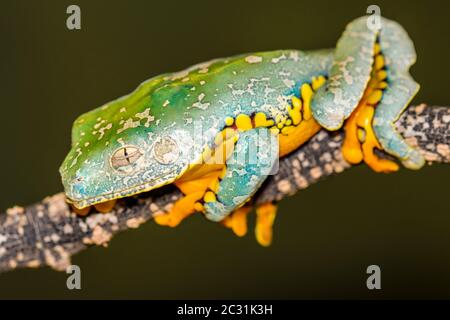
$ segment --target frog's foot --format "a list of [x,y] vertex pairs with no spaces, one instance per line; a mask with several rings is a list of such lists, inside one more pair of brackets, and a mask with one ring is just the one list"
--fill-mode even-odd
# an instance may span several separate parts
[[269,202],[258,206],[256,210],[257,220],[256,219],[255,235],[257,240],[259,244],[266,247],[271,245],[272,240],[273,230],[272,228],[275,220],[277,208],[275,204]]
[[117,200],[110,200],[112,201],[107,201],[102,203],[96,204],[93,206],[89,206],[82,209],[80,209],[74,206],[75,205],[70,205],[71,208],[73,212],[80,216],[85,216],[89,214],[94,207],[99,213],[108,213],[112,211],[112,210],[115,206],[117,202]]
[[383,149],[378,142],[372,127],[372,122],[374,114],[374,107],[363,102],[347,121],[344,127],[345,133],[345,138],[342,149],[343,155],[346,161],[352,164],[357,164],[364,160],[364,162],[376,172],[383,172],[387,173],[397,171],[399,167],[395,162],[386,159],[382,159],[375,155],[374,148]]
[[203,192],[199,191],[186,195],[177,201],[175,203],[168,213],[163,214],[155,216],[154,219],[157,224],[165,226],[175,227],[180,224],[181,221],[192,214],[197,211],[201,211],[202,209],[201,205],[197,202],[203,197]]
[[248,205],[242,206],[244,207],[239,208],[234,211],[228,216],[221,221],[222,224],[228,228],[232,229],[233,232],[239,237],[243,237],[247,232],[247,219],[248,213],[252,210],[252,206]]
[[94,205],[95,208],[98,212],[103,213],[107,213],[111,211],[115,206],[117,202],[117,200],[113,200],[109,201],[101,203]]
[[83,208],[84,209],[79,209],[73,205],[71,203],[70,207],[73,212],[80,216],[87,216],[90,212],[92,207],[91,206]]
[[390,172],[397,171],[399,167],[395,162],[377,157],[374,152],[374,148],[383,149],[379,143],[376,137],[372,126],[374,117],[375,109],[383,97],[383,93],[387,86],[386,77],[386,72],[384,64],[384,60],[379,48],[379,44],[375,44],[375,56],[372,74],[365,92],[358,105],[346,122],[344,126],[345,134],[345,138],[342,149],[343,155],[346,161],[352,164],[360,163],[362,160],[376,172]]

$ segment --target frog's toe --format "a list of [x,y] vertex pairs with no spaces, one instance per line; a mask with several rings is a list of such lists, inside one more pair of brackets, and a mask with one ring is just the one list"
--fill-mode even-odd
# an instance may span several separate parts
[[223,225],[229,228],[239,237],[243,237],[247,232],[247,218],[248,214],[252,209],[251,205],[246,205],[242,207],[237,209],[228,216],[223,220],[221,222]]
[[111,211],[115,206],[117,202],[117,200],[113,200],[109,201],[101,203],[94,205],[95,208],[98,212],[103,213],[107,213]]
[[257,221],[256,219],[255,235],[257,240],[259,244],[266,247],[271,245],[272,240],[273,232],[272,228],[275,220],[277,208],[275,204],[269,202],[258,206],[256,209]]
[[425,160],[423,156],[417,150],[413,149],[411,149],[410,153],[406,159],[402,160],[402,164],[407,168],[416,170],[422,168],[425,163]]
[[347,121],[344,127],[345,129],[345,138],[342,149],[344,159],[351,164],[355,164],[359,163],[363,160],[370,167],[377,172],[393,172],[398,170],[398,165],[394,162],[386,159],[382,159],[375,155],[374,150],[376,148],[381,149],[381,147],[377,140],[372,127],[372,122],[374,114],[374,108],[363,101]]
[[72,211],[78,215],[80,216],[84,216],[88,215],[91,210],[91,208],[90,206],[82,209],[79,209],[73,205],[70,205]]

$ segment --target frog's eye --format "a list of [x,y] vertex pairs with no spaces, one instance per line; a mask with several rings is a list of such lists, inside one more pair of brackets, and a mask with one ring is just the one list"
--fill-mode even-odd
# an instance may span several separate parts
[[127,146],[119,149],[115,151],[111,158],[111,164],[114,169],[119,170],[124,167],[127,167],[135,163],[142,155],[142,154],[138,148],[131,146]]
[[165,136],[156,140],[153,149],[153,153],[154,157],[159,163],[164,164],[170,164],[174,162],[178,159],[179,155],[179,148],[176,142],[172,138]]

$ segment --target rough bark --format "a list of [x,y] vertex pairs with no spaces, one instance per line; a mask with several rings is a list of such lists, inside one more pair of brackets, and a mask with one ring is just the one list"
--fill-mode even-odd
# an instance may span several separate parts
[[[47,265],[58,270],[64,270],[70,263],[70,256],[92,245],[106,245],[117,232],[138,227],[155,215],[168,210],[173,203],[181,197],[181,193],[171,185],[142,195],[137,198],[120,201],[112,212],[107,214],[92,214],[83,219],[71,212],[62,193],[47,198],[38,203],[24,208],[16,207],[7,210],[6,214],[0,214],[0,272],[22,267],[38,267]],[[280,160],[278,173],[268,178],[253,199],[256,204],[272,201],[278,201],[328,176],[342,172],[351,166],[343,159],[340,149],[343,139],[343,133],[321,131],[307,143],[294,152]],[[399,130],[410,143],[418,147],[428,162],[448,163],[450,159],[450,107],[428,107],[421,105],[408,108],[396,124]]]

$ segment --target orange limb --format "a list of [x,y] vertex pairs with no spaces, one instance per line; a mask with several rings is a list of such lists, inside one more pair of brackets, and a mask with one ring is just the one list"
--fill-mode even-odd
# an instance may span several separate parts
[[204,210],[200,202],[208,190],[216,191],[218,183],[218,179],[223,170],[224,165],[197,164],[193,166],[178,180],[174,182],[177,187],[184,195],[184,197],[175,202],[175,203],[169,212],[164,214],[159,215],[154,218],[155,222],[161,225],[173,227],[177,226],[180,222],[195,212]]
[[387,173],[397,171],[399,167],[395,162],[386,159],[382,159],[375,155],[374,150],[375,148],[382,149],[376,137],[372,127],[372,123],[375,110],[373,106],[369,104],[367,100],[364,97],[360,104],[347,121],[344,127],[345,133],[345,137],[342,149],[344,159],[351,164],[358,164],[363,160],[370,168],[376,172],[383,172]]
[[257,240],[259,244],[265,247],[270,246],[272,241],[273,231],[273,225],[275,220],[277,208],[273,203],[269,202],[258,206],[256,210],[257,220],[256,219],[255,235]]
[[203,196],[203,191],[199,191],[186,195],[177,201],[173,206],[170,212],[164,214],[158,215],[154,217],[155,222],[161,225],[173,227],[177,226],[184,219],[192,214],[196,211],[196,204]]

